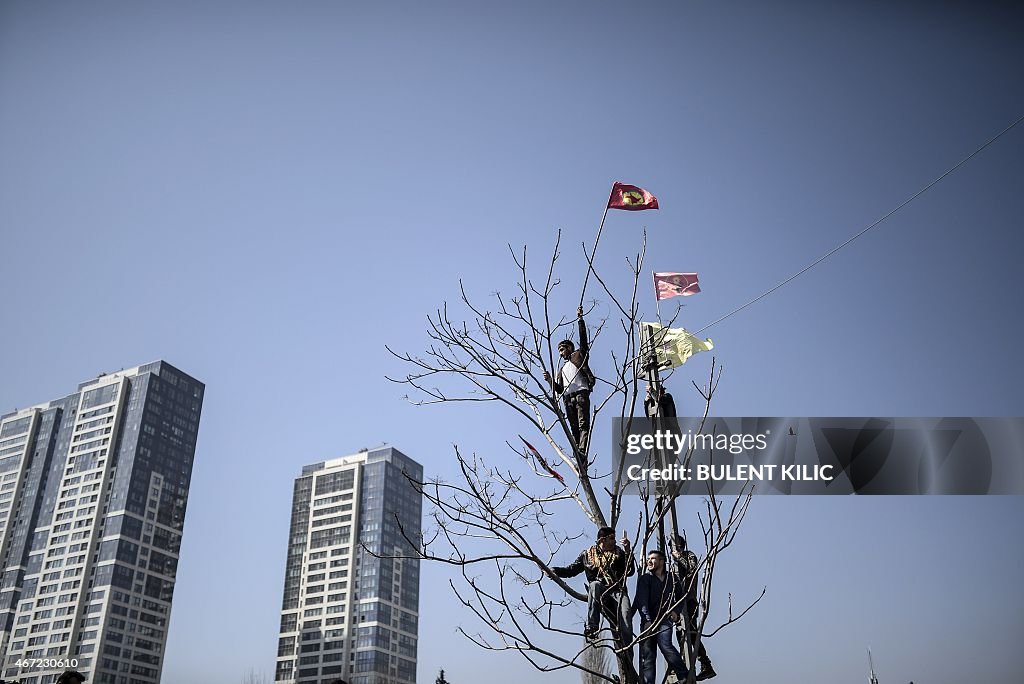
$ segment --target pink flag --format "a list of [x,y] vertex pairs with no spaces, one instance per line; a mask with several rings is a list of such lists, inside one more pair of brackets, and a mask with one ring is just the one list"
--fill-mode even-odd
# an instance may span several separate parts
[[700,292],[697,273],[683,273],[657,272],[653,274],[657,301],[676,296],[689,296]]
[[656,197],[643,188],[633,185],[615,182],[612,189],[607,207],[611,209],[636,210],[659,209],[659,204]]

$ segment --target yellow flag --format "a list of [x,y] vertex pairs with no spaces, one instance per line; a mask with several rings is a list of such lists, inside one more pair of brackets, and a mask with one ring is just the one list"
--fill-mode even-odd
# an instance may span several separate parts
[[[656,323],[641,322],[642,338],[646,339],[649,333],[655,346],[659,368],[670,368],[682,365],[692,356],[697,353],[713,349],[713,344],[710,338],[702,340],[683,328],[666,328]],[[649,349],[645,343],[644,348]]]

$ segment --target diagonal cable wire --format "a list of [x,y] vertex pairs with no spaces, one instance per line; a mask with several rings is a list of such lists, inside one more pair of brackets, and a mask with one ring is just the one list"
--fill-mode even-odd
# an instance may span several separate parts
[[766,297],[808,271],[880,224],[966,163],[1024,120],[1024,115],[1015,121],[948,170],[925,186],[912,196],[871,224],[807,266],[758,296],[693,333],[698,334],[736,314],[760,300]]

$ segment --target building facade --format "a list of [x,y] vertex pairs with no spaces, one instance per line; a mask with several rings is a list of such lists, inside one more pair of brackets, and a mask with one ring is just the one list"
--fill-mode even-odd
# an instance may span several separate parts
[[416,678],[419,583],[419,560],[413,557],[421,535],[422,497],[411,482],[422,482],[423,467],[393,447],[384,447],[307,466],[295,480],[275,681],[293,684],[320,684],[340,678],[352,684],[413,684]]
[[31,684],[48,684],[66,668],[78,669],[96,684],[159,684],[188,493],[205,386],[166,362],[159,361],[84,381],[73,395],[0,416],[0,673],[0,678]]

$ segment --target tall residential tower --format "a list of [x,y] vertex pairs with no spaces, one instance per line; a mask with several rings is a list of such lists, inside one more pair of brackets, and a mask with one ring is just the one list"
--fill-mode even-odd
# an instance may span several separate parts
[[307,466],[295,481],[275,681],[293,684],[318,684],[340,678],[352,684],[412,684],[416,678],[419,582],[419,563],[413,550],[420,537],[422,500],[412,482],[422,482],[422,466],[392,447],[384,447]]
[[205,385],[164,362],[159,361],[84,382],[73,395],[0,416],[0,678],[31,684],[48,684],[68,666],[87,674],[90,684],[159,684],[184,518]]

